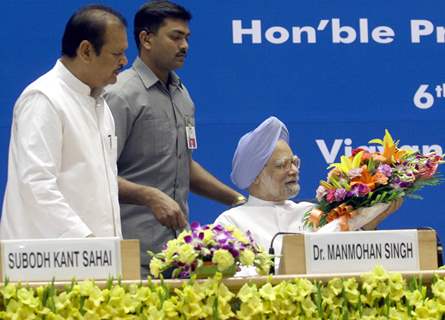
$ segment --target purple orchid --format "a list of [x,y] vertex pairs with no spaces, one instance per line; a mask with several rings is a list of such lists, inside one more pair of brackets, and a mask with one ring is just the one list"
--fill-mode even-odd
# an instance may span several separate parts
[[215,234],[215,240],[221,245],[225,244],[231,237],[231,233],[223,229],[219,232]]
[[188,244],[190,244],[195,248],[193,249],[200,250],[204,246],[203,242],[204,234],[203,232],[199,232],[199,233],[192,232],[192,233],[185,236],[184,237],[184,242]]
[[347,191],[345,189],[341,188],[340,189],[336,189],[335,191],[334,198],[335,196],[335,201],[340,202],[338,201],[342,201],[346,198],[347,194]]
[[192,222],[190,226],[192,231],[198,230],[201,229],[200,223],[195,221],[196,222]]
[[383,174],[387,177],[391,177],[392,173],[392,167],[386,164],[380,164],[378,168],[377,167],[377,171],[382,173]]
[[[263,252],[255,243],[250,232],[247,232],[247,239],[249,239],[249,243],[243,243],[234,236],[232,228],[227,228],[221,225],[200,225],[197,221],[190,224],[190,230],[185,232],[174,242],[169,242],[164,248],[164,250],[169,249],[174,251],[170,253],[171,255],[167,261],[166,257],[161,255],[158,259],[162,261],[164,265],[161,270],[166,270],[170,268],[174,269],[175,276],[182,278],[186,278],[196,271],[198,265],[205,261],[211,261],[215,252],[220,249],[225,249],[232,255],[235,260],[235,265],[238,269],[240,265],[240,256],[243,251],[247,249],[257,254]],[[180,262],[179,257],[181,253],[181,246],[186,245],[191,245],[197,254],[196,258],[188,263]],[[211,237],[204,242],[205,235],[211,231]],[[170,245],[175,247],[170,247]]]
[[393,187],[395,189],[405,189],[413,185],[413,183],[406,181],[401,180],[399,177],[395,177],[391,183],[391,187]]
[[353,196],[357,197],[361,197],[367,195],[370,191],[369,187],[367,185],[360,183],[356,183],[347,194],[348,197],[353,197]]

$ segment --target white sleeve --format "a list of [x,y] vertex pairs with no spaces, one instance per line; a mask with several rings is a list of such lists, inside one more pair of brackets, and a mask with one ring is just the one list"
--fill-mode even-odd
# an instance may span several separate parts
[[236,223],[234,223],[227,213],[227,211],[219,215],[217,218],[214,222],[214,224],[219,224],[225,226],[233,226],[238,227]]
[[67,202],[58,185],[58,177],[61,168],[63,147],[63,124],[59,115],[47,97],[40,93],[35,93],[27,97],[16,105],[14,112],[14,129],[12,142],[13,154],[10,160],[14,161],[16,172],[19,179],[19,190],[22,201],[26,202],[26,207],[36,209],[29,213],[29,219],[26,223],[31,223],[38,229],[40,233],[49,237],[85,237],[93,233],[86,225]]

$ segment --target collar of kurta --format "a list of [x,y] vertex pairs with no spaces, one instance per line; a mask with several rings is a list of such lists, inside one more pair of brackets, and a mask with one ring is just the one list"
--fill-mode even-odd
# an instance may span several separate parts
[[[157,82],[161,82],[160,80],[146,64],[138,57],[137,57],[134,62],[133,64],[133,68],[139,75],[142,81],[147,89],[151,87],[157,83]],[[180,79],[176,73],[172,71],[170,73],[171,85],[181,88],[182,88],[182,83]]]
[[258,198],[251,195],[249,195],[248,200],[246,204],[254,206],[273,206],[280,205],[282,206],[286,204],[286,201],[274,202],[276,201],[269,201],[261,199]]
[[54,69],[58,74],[63,81],[72,89],[78,93],[82,95],[88,96],[95,99],[100,96],[104,93],[104,89],[97,89],[92,91],[90,87],[84,83],[72,74],[70,70],[62,63],[60,59],[55,63]]

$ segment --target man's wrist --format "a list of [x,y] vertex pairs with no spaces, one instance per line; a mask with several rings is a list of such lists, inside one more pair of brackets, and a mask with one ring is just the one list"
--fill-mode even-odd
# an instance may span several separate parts
[[231,205],[233,207],[238,206],[243,204],[248,200],[242,195],[240,195],[236,197],[234,201]]

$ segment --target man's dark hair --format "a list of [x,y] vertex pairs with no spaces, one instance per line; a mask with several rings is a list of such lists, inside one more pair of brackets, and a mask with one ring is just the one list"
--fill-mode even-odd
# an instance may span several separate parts
[[137,12],[134,19],[134,37],[138,49],[140,49],[140,44],[139,35],[141,31],[156,33],[162,25],[166,18],[172,18],[186,21],[190,21],[192,17],[191,13],[181,6],[166,0],[156,0],[145,3]]
[[121,14],[109,7],[101,5],[89,5],[81,8],[73,14],[65,26],[65,30],[62,39],[62,55],[64,55],[72,58],[76,57],[76,51],[82,41],[86,40],[90,42],[93,46],[96,54],[99,55],[105,42],[106,27],[109,20],[110,15],[116,18],[122,25],[126,27],[127,23],[125,19]]

